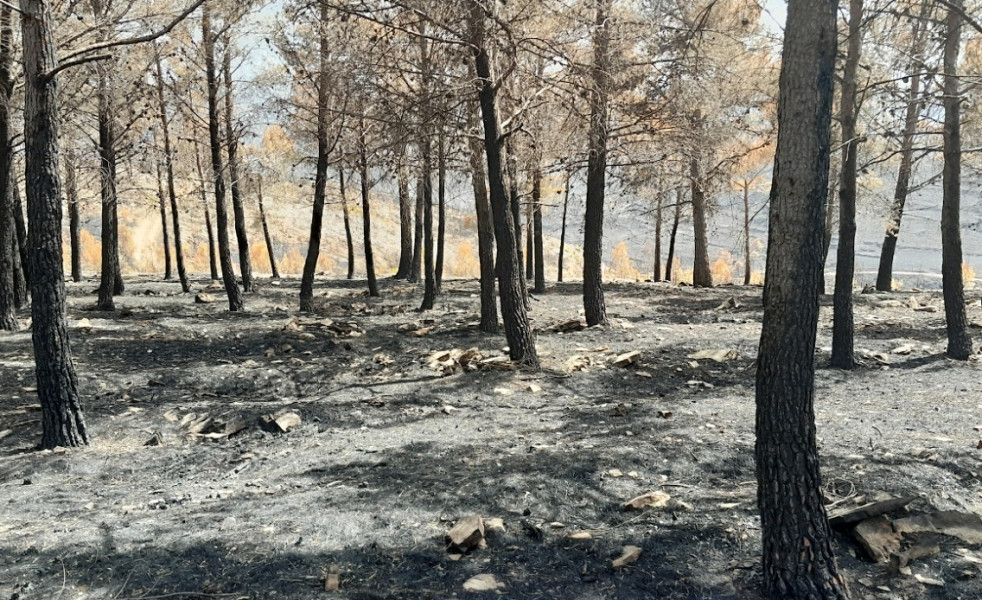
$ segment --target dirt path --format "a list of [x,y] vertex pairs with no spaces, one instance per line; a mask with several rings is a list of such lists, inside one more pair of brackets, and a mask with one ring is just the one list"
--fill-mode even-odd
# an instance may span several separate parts
[[[760,324],[760,289],[733,287],[699,291],[662,284],[609,285],[610,327],[561,334],[541,332],[537,341],[546,369],[540,374],[485,368],[446,375],[427,363],[435,351],[477,348],[485,358],[502,355],[503,337],[477,333],[477,283],[453,280],[433,313],[416,313],[417,289],[386,281],[380,302],[363,296],[361,283],[331,282],[318,289],[320,308],[315,316],[295,313],[297,281],[289,280],[247,297],[247,314],[228,314],[223,303],[195,304],[171,283],[134,280],[111,314],[87,311],[93,282],[70,286],[72,334],[93,446],[76,452],[29,452],[39,435],[29,333],[0,335],[0,431],[12,431],[0,440],[0,600],[165,598],[320,599],[495,597],[530,599],[754,598],[759,547],[753,463],[753,360]],[[943,312],[914,311],[906,294],[857,296],[857,343],[865,365],[852,373],[827,369],[831,308],[822,308],[816,409],[829,497],[919,494],[913,508],[982,512],[980,364],[945,360]],[[839,559],[857,598],[978,598],[982,593],[982,549],[946,541],[941,554],[914,562],[913,573],[945,582],[939,589],[868,562],[849,536],[836,538]],[[487,546],[454,561],[442,538],[456,519],[473,514],[502,519],[505,529],[488,529]],[[535,325],[542,329],[577,316],[579,287],[564,283],[532,302]],[[248,426],[231,437],[190,435],[186,421],[191,413],[225,423],[238,416]],[[652,490],[672,496],[666,507],[637,513],[622,510],[621,503]],[[269,433],[258,426],[261,417],[285,411],[298,413],[303,423],[286,433]],[[505,586],[497,592],[464,592],[463,582],[480,573],[492,574]],[[616,571],[610,563],[628,543],[642,548],[638,562]],[[735,350],[723,362],[688,357],[703,350]],[[615,356],[640,350],[639,365],[612,367]],[[982,314],[977,293],[969,313],[978,339]],[[939,294],[920,293],[920,303],[941,307]],[[330,572],[339,573],[340,591],[324,590]],[[163,445],[143,445],[157,432]],[[718,308],[731,297],[738,306]]]

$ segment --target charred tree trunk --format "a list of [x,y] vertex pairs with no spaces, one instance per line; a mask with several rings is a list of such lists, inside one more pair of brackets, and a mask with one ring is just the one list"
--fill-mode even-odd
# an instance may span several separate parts
[[343,221],[346,238],[347,260],[347,279],[350,280],[354,278],[355,264],[355,256],[353,238],[351,226],[350,212],[347,197],[345,183],[344,166],[338,165],[339,187],[339,192],[341,200]]
[[838,187],[839,173],[838,169],[833,166],[830,172],[829,180],[830,184],[828,196],[828,200],[826,204],[826,215],[824,225],[824,231],[822,259],[823,269],[823,293],[825,293],[826,284],[824,270],[827,263],[835,224],[835,216],[838,211]]
[[673,273],[677,235],[680,224],[681,212],[681,208],[683,200],[683,192],[681,187],[676,189],[676,201],[672,228],[670,233],[668,255],[667,255],[665,271],[665,281],[673,282]]
[[478,0],[469,0],[468,24],[471,46],[474,55],[481,112],[484,129],[484,140],[491,205],[494,222],[497,251],[497,270],[501,302],[501,309],[511,361],[533,368],[539,368],[539,360],[536,352],[534,336],[528,316],[522,289],[519,284],[521,268],[517,250],[518,243],[505,187],[501,152],[502,142],[496,110],[496,89],[492,76],[490,61],[486,46],[485,13],[482,3]]
[[89,440],[78,392],[78,385],[68,334],[65,310],[66,298],[62,261],[62,222],[61,185],[58,169],[58,114],[56,78],[47,75],[57,64],[49,10],[44,0],[20,0],[25,86],[24,130],[26,165],[26,186],[30,226],[32,318],[32,336],[36,368],[36,380],[42,412],[42,448],[85,445]]
[[583,250],[584,254],[583,287],[584,310],[587,325],[592,326],[606,323],[607,319],[602,277],[603,232],[608,130],[608,99],[610,80],[610,10],[612,0],[596,0],[596,16],[593,43],[594,54],[591,75],[593,87],[591,91],[591,114],[589,132],[589,146]]
[[15,278],[15,257],[19,255],[13,211],[13,196],[11,187],[17,183],[12,176],[12,147],[11,143],[10,99],[13,90],[11,73],[12,57],[12,9],[9,4],[0,5],[0,330],[13,331],[19,328],[16,312],[17,306],[17,294]]
[[494,227],[485,172],[485,168],[482,163],[483,151],[480,140],[472,136],[469,140],[469,153],[476,212],[480,268],[481,310],[480,331],[487,333],[496,333],[499,328],[496,301],[494,273]]
[[[309,312],[313,310],[313,288],[320,251],[324,208],[326,201],[326,190],[329,160],[329,139],[328,128],[330,92],[331,88],[328,73],[330,57],[330,50],[327,25],[328,2],[321,2],[320,9],[319,38],[319,65],[317,121],[317,155],[312,213],[307,251],[302,275],[299,302],[300,311]],[[353,250],[350,245],[350,230],[348,226],[347,213],[345,209],[345,222],[349,243],[349,271],[352,260]]]
[[210,278],[214,281],[219,279],[218,264],[218,253],[216,245],[215,235],[208,206],[206,187],[206,181],[201,159],[199,146],[195,138],[194,144],[195,158],[196,166],[200,184],[199,189],[200,198],[205,214],[205,220],[208,243]]
[[943,287],[948,343],[946,354],[952,359],[967,360],[972,353],[972,342],[969,333],[966,311],[962,267],[963,260],[960,227],[961,171],[960,103],[959,80],[957,70],[961,36],[963,0],[951,0],[946,22],[946,36],[944,50],[944,140],[943,197],[941,226],[942,238],[942,265]]
[[566,175],[562,216],[561,223],[561,232],[559,252],[557,269],[558,269],[557,281],[562,284],[564,275],[564,260],[568,210],[570,191],[570,185],[571,173],[567,170]]
[[225,84],[224,107],[225,132],[228,161],[229,184],[233,209],[234,227],[237,241],[240,272],[243,285],[243,291],[247,293],[254,291],[254,285],[249,244],[239,177],[238,145],[239,141],[234,127],[233,108],[233,84],[231,74],[231,44],[227,37],[223,59],[223,77]]
[[[892,291],[893,265],[900,228],[913,170],[913,145],[919,124],[922,100],[921,98],[922,64],[926,36],[921,21],[914,22],[910,85],[900,155],[900,161],[891,212],[881,250],[876,283],[876,289],[880,291]],[[924,3],[921,12],[921,17],[926,18],[932,4]]]
[[535,166],[532,179],[532,220],[530,229],[533,235],[532,251],[534,258],[533,289],[535,293],[544,294],[546,290],[544,267],[544,253],[542,207],[542,182],[541,159],[537,153]]
[[375,270],[371,234],[371,210],[369,193],[370,189],[369,172],[367,160],[367,142],[364,129],[364,122],[362,126],[360,145],[359,166],[363,220],[363,237],[367,280],[370,297],[379,297],[379,293]]
[[159,159],[156,163],[156,172],[158,188],[158,200],[162,231],[162,240],[164,252],[165,265],[164,280],[168,280],[172,278],[172,273],[171,256],[166,207],[167,197],[164,189],[163,174]]
[[855,266],[857,168],[859,142],[856,123],[858,114],[857,74],[862,48],[862,38],[863,0],[850,0],[848,48],[841,89],[841,124],[843,143],[839,201],[839,233],[835,285],[833,300],[833,331],[831,361],[832,366],[844,369],[854,369],[854,334],[853,289]]
[[75,283],[82,281],[81,238],[81,221],[77,180],[78,162],[74,147],[68,146],[65,151],[64,165],[65,175],[65,190],[69,215],[70,252],[71,274],[72,279]]
[[409,177],[405,144],[400,144],[397,149],[398,154],[397,175],[397,182],[400,217],[400,255],[399,266],[393,279],[409,279],[412,271],[413,251],[413,221],[412,206],[409,191]]
[[[31,274],[32,263],[28,249],[28,228],[17,180],[16,174],[16,169],[12,166],[11,175],[11,182],[12,206],[17,242],[19,248],[21,271],[20,275],[23,276],[25,286],[30,286],[32,281]],[[25,296],[25,303],[19,306],[26,306],[26,302],[27,298]],[[27,184],[25,180],[25,189]]]
[[101,281],[98,293],[97,309],[105,311],[115,310],[113,296],[122,293],[123,289],[119,257],[117,198],[116,187],[117,177],[116,172],[115,121],[105,65],[100,65],[98,79],[98,153],[100,165],[102,246],[101,263]]
[[410,274],[409,281],[415,283],[419,283],[422,278],[423,229],[424,210],[423,179],[421,174],[417,180],[416,191],[414,222],[414,236],[413,255]]
[[[690,160],[690,177],[693,221],[694,241],[693,286],[698,287],[712,287],[713,283],[708,250],[708,227],[706,215],[707,208],[706,204],[705,185],[701,167],[698,159],[694,158]],[[696,119],[701,129],[701,115],[697,115]]]
[[661,281],[662,270],[661,266],[662,244],[663,214],[664,194],[660,192],[656,200],[655,223],[655,242],[652,280],[655,282]]
[[745,180],[743,188],[743,197],[744,219],[743,227],[744,231],[744,244],[745,264],[743,285],[747,286],[751,284],[752,276],[751,251],[751,246],[750,225],[751,221],[749,197],[749,191],[750,183]]
[[[526,233],[525,238],[525,275],[527,281],[534,281],[535,275],[534,259],[533,202],[531,201],[526,204],[526,209],[524,219]],[[534,189],[535,182],[533,180],[534,174],[529,172],[528,177],[530,185]]]
[[208,115],[212,173],[216,202],[216,220],[219,257],[222,278],[228,299],[230,312],[240,311],[244,309],[241,293],[233,271],[228,234],[228,218],[225,199],[226,191],[223,173],[223,166],[219,128],[218,85],[215,61],[215,38],[211,31],[211,19],[210,6],[206,2],[203,6],[202,19],[202,38],[204,47],[208,102]]
[[188,280],[185,264],[174,172],[173,163],[173,152],[170,134],[170,120],[168,115],[164,91],[163,74],[159,52],[155,52],[157,83],[157,97],[159,108],[164,151],[165,170],[167,183],[167,193],[171,210],[175,256],[178,275],[183,293],[190,293],[190,284]]
[[256,188],[259,212],[268,257],[270,265],[272,279],[280,279],[280,275],[277,268],[275,252],[269,228],[265,209],[263,191],[263,178],[261,174],[256,177]]
[[444,268],[445,252],[446,216],[446,180],[447,176],[446,159],[446,150],[444,136],[442,132],[438,145],[437,177],[438,181],[438,191],[437,195],[438,205],[436,260],[434,270],[434,287],[436,296],[441,295]]
[[515,232],[516,250],[518,261],[518,282],[527,311],[530,307],[530,302],[528,294],[527,281],[523,267],[524,257],[522,246],[522,224],[520,197],[518,182],[517,158],[513,152],[513,147],[509,142],[505,142],[506,163],[509,187],[510,208]]
[[430,140],[424,137],[419,143],[421,157],[421,161],[424,210],[423,218],[424,238],[423,260],[424,272],[424,294],[420,309],[421,311],[430,310],[434,307],[436,294],[434,271],[434,250],[432,202],[432,167],[431,144]]
[[837,0],[791,0],[788,7],[778,109],[778,138],[770,201],[770,222],[764,297],[764,318],[760,341],[756,382],[756,464],[763,553],[763,595],[768,598],[823,600],[844,600],[849,597],[846,584],[838,574],[822,494],[814,414],[814,356],[822,278],[822,226],[828,187],[831,116],[837,38],[836,29]]

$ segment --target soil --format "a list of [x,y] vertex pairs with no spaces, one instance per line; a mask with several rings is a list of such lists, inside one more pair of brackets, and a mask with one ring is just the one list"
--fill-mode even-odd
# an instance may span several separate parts
[[[520,598],[525,599],[757,598],[760,550],[753,454],[754,358],[761,320],[760,288],[727,286],[705,291],[648,282],[607,285],[610,326],[553,334],[544,329],[577,316],[581,304],[578,284],[557,284],[531,302],[543,372],[505,370],[499,361],[445,374],[429,363],[433,352],[477,348],[484,357],[503,356],[504,337],[477,332],[478,288],[475,281],[447,281],[436,311],[418,314],[419,289],[406,283],[382,282],[383,299],[366,298],[363,282],[320,282],[316,314],[296,313],[298,281],[265,282],[241,314],[228,313],[219,288],[214,304],[195,304],[174,282],[131,280],[114,313],[93,312],[93,281],[69,285],[73,345],[92,444],[85,449],[36,452],[39,429],[29,331],[0,335],[0,433],[0,494],[0,600],[201,598],[268,599]],[[982,512],[980,363],[946,360],[943,311],[913,310],[912,304],[942,307],[937,291],[856,296],[857,348],[864,364],[850,372],[828,369],[831,308],[824,298],[819,338],[816,413],[827,498],[841,507],[862,497],[918,495],[910,509]],[[838,561],[857,598],[978,598],[982,593],[982,549],[945,537],[940,555],[914,560],[910,577],[871,562],[846,531],[834,538]],[[504,528],[488,526],[486,546],[459,557],[449,554],[443,537],[459,517],[501,518]],[[191,413],[225,422],[239,416],[248,427],[230,436],[189,434]],[[303,422],[284,434],[260,428],[262,416],[296,412]],[[621,504],[648,491],[672,496],[664,507],[626,512]],[[505,585],[496,592],[465,592],[463,582],[483,572]],[[611,563],[627,544],[642,549],[637,561],[615,570]],[[971,293],[970,317],[977,340],[982,316],[978,293]],[[702,350],[734,350],[721,361],[688,358]],[[614,367],[616,356],[638,350],[638,364]],[[336,573],[339,590],[324,588]]]

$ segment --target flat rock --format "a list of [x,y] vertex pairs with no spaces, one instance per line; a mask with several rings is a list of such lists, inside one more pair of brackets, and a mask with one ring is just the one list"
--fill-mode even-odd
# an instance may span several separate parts
[[829,512],[829,523],[833,526],[847,525],[860,522],[872,517],[885,514],[902,509],[919,497],[917,496],[907,496],[898,498],[892,498],[881,501],[871,502],[858,507],[841,507]]
[[207,304],[214,303],[218,301],[218,299],[215,295],[203,292],[196,294],[194,302],[198,304]]
[[478,515],[471,515],[458,520],[445,537],[449,551],[464,553],[468,552],[479,545],[484,540],[485,534],[485,530],[482,517]]
[[481,592],[494,591],[506,587],[503,583],[499,581],[494,575],[488,574],[479,574],[465,581],[463,585],[463,590],[470,592]]
[[642,510],[645,508],[664,508],[668,506],[671,499],[670,495],[664,492],[658,491],[654,491],[636,497],[624,503],[622,507],[626,510]]
[[721,363],[739,358],[739,352],[734,349],[709,349],[696,352],[687,356],[687,358],[698,360],[712,360]]
[[622,568],[637,561],[640,556],[642,551],[640,547],[628,545],[623,548],[620,556],[612,561],[612,567],[616,569]]
[[630,351],[632,352],[625,353],[615,358],[612,364],[617,367],[625,367],[636,364],[639,362],[641,355],[641,351]]
[[901,534],[932,532],[958,538],[967,543],[975,545],[982,544],[982,519],[976,514],[953,511],[944,511],[931,514],[922,514],[896,520],[893,528]]
[[895,531],[890,520],[881,514],[867,519],[859,523],[853,530],[853,534],[870,557],[878,563],[887,563],[892,556],[900,553],[902,535]]

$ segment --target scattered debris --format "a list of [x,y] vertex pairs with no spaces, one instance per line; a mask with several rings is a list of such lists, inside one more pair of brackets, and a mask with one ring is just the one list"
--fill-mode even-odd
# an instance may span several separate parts
[[612,364],[617,367],[626,367],[637,364],[639,362],[641,355],[641,351],[632,351],[616,357]]
[[217,302],[218,298],[214,295],[204,292],[200,292],[194,297],[194,302],[198,304],[208,304]]
[[485,539],[485,530],[483,520],[480,515],[471,515],[458,520],[445,537],[447,544],[448,550],[452,552],[467,553],[479,545]]
[[918,544],[904,551],[897,553],[890,557],[891,568],[898,572],[903,568],[908,566],[912,561],[936,555],[941,552],[940,546],[935,544]]
[[617,558],[612,561],[612,567],[616,569],[622,568],[637,561],[641,554],[641,548],[633,545],[626,545],[622,550],[622,554]]
[[335,591],[339,590],[340,586],[340,575],[337,573],[329,573],[325,579],[325,590],[330,591]]
[[465,350],[455,349],[451,350],[436,352],[430,355],[427,362],[428,366],[444,375],[450,375],[478,369],[484,357],[477,348],[472,348]]
[[260,420],[262,428],[267,431],[274,433],[285,433],[299,426],[302,422],[301,416],[294,412],[284,412],[277,415],[264,415]]
[[725,362],[739,358],[739,352],[734,349],[717,349],[715,350],[702,350],[688,355],[687,358],[698,360],[712,360],[719,363]]
[[154,446],[159,446],[163,445],[163,438],[161,433],[155,431],[152,435],[143,445],[149,447]]
[[579,319],[575,319],[573,320],[564,321],[545,328],[543,331],[549,333],[565,333],[581,331],[587,328],[585,322]]
[[982,520],[977,514],[954,511],[944,511],[930,514],[917,515],[896,520],[893,525],[895,530],[900,534],[923,533],[938,533],[960,539],[966,543],[975,545],[982,544]]
[[742,306],[735,297],[731,296],[723,301],[720,305],[716,307],[715,311],[720,311],[740,308]]
[[931,586],[939,587],[943,587],[945,586],[944,582],[938,579],[923,576],[919,574],[915,574],[914,579],[920,583]]
[[829,514],[829,523],[835,527],[857,523],[872,517],[881,515],[902,509],[919,497],[917,496],[906,496],[898,498],[891,498],[884,500],[867,503],[858,507],[843,507],[832,510]]
[[642,510],[646,508],[664,508],[668,506],[671,499],[670,495],[661,491],[653,491],[634,498],[626,502],[622,505],[625,510]]
[[593,538],[592,532],[586,531],[578,531],[571,533],[568,537],[569,539],[574,540],[580,541],[589,540]]
[[497,580],[496,576],[489,574],[479,574],[467,580],[463,585],[463,590],[470,592],[480,592],[495,591],[506,587],[505,584]]

